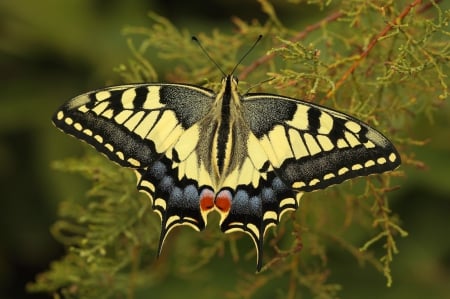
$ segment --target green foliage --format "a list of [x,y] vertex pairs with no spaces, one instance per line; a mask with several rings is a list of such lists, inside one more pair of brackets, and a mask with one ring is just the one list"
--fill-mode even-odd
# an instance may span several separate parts
[[[211,287],[198,290],[198,297],[212,297],[213,287],[222,291],[214,297],[241,298],[260,298],[270,289],[270,298],[336,298],[341,288],[339,281],[330,280],[332,259],[329,254],[338,251],[348,252],[359,265],[369,265],[384,275],[389,286],[392,282],[391,264],[398,251],[396,239],[407,234],[398,218],[389,208],[389,196],[400,187],[405,171],[423,165],[414,158],[414,147],[423,145],[425,141],[413,139],[411,129],[415,117],[422,115],[432,116],[434,111],[449,96],[448,81],[450,51],[448,26],[450,10],[443,10],[436,1],[309,1],[323,8],[323,17],[300,31],[285,26],[277,15],[276,10],[268,1],[260,0],[261,8],[268,20],[262,24],[256,21],[249,23],[234,17],[235,32],[228,34],[216,30],[198,36],[204,46],[224,70],[231,70],[245,48],[260,34],[264,35],[263,41],[238,69],[242,90],[256,82],[263,82],[252,88],[316,102],[353,115],[376,127],[392,139],[402,155],[403,165],[399,170],[379,176],[359,179],[319,192],[305,194],[299,211],[286,215],[278,227],[267,234],[265,248],[265,265],[261,273],[253,274],[254,250],[241,234],[224,235],[213,225],[200,234],[184,229],[177,230],[169,236],[162,258],[154,259],[160,231],[158,216],[151,212],[150,200],[135,190],[135,179],[130,170],[119,168],[91,150],[84,158],[56,163],[55,168],[83,174],[93,185],[85,198],[68,199],[60,204],[59,219],[51,229],[55,238],[67,246],[67,255],[54,263],[29,286],[29,290],[53,293],[55,298],[139,298],[161,285],[170,277]],[[149,15],[154,24],[150,27],[128,27],[124,29],[132,54],[129,62],[117,68],[126,83],[158,80],[199,84],[212,88],[217,88],[219,72],[192,42],[188,31],[179,29],[168,20],[153,13]],[[173,69],[165,73],[156,71],[159,59],[173,62]]]

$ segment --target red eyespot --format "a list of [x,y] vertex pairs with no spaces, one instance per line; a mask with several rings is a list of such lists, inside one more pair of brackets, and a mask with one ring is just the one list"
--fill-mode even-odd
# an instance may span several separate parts
[[232,195],[230,191],[226,190],[221,190],[217,195],[215,199],[215,206],[221,211],[225,213],[229,212],[229,211],[231,207]]
[[214,206],[214,195],[215,195],[213,191],[209,189],[205,189],[201,191],[201,192],[199,200],[200,204],[200,209],[203,211],[207,211],[213,208]]

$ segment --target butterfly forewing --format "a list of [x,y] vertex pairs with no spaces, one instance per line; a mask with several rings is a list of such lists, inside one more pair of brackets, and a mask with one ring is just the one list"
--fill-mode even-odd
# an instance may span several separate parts
[[209,90],[187,85],[169,84],[143,84],[141,85],[128,85],[112,87],[83,94],[67,102],[53,117],[53,123],[63,131],[87,142],[116,162],[123,166],[138,168],[146,167],[156,159],[176,142],[185,130],[204,117],[209,110],[215,95]]
[[[379,132],[360,121],[343,113],[317,105],[285,97],[265,94],[252,94],[244,97],[243,105],[250,129],[257,138],[262,147],[267,154],[277,176],[290,187],[299,191],[311,191],[325,188],[331,185],[340,183],[346,179],[394,170],[400,163],[400,156],[390,141]],[[276,111],[272,116],[271,111]]]

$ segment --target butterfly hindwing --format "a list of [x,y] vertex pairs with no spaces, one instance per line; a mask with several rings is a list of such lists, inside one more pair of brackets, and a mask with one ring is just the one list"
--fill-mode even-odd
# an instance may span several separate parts
[[141,169],[137,170],[138,182],[138,190],[142,191],[153,199],[152,206],[153,210],[158,213],[161,219],[161,232],[157,254],[159,255],[166,237],[173,228],[180,225],[187,225],[198,231],[203,230],[206,225],[206,216],[202,215],[199,204],[200,191],[197,181],[184,177],[178,181],[178,168],[172,168],[171,160],[164,157],[155,162],[146,169]]
[[272,171],[261,176],[256,187],[252,185],[239,185],[234,192],[231,208],[228,214],[221,223],[221,227],[222,231],[228,233],[236,231],[242,231],[250,235],[255,245],[257,257],[257,270],[261,270],[263,251],[263,239],[268,227],[275,226],[279,223],[281,216],[285,211],[297,209],[302,192],[296,192],[284,184]]

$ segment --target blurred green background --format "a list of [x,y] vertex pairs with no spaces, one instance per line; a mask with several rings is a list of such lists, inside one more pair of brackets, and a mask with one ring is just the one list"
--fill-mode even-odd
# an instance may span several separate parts
[[[0,214],[0,298],[50,298],[45,294],[26,294],[25,284],[33,280],[36,274],[48,268],[49,263],[63,254],[65,250],[50,236],[49,227],[55,221],[58,202],[66,197],[83,196],[86,189],[85,182],[78,176],[56,172],[49,167],[52,161],[81,154],[84,146],[74,139],[66,137],[53,127],[50,121],[51,116],[58,106],[71,97],[85,91],[120,82],[120,77],[112,70],[131,57],[125,39],[120,33],[125,25],[151,26],[147,11],[154,11],[168,18],[180,28],[187,28],[191,33],[208,32],[213,28],[232,32],[231,16],[239,16],[245,20],[258,19],[263,22],[265,17],[256,1],[209,1],[206,8],[203,2],[173,1],[63,0],[28,1],[22,0],[0,0],[0,181],[1,185]],[[393,269],[394,285],[386,289],[384,278],[373,270],[362,271],[350,257],[341,258],[334,262],[332,278],[343,285],[341,298],[450,298],[450,105],[444,105],[436,111],[431,124],[428,119],[417,119],[414,139],[430,139],[429,145],[416,148],[417,159],[425,162],[427,169],[408,168],[401,189],[391,195],[392,201],[391,208],[403,221],[402,225],[409,233],[409,237],[397,240],[400,254],[394,257]],[[282,0],[277,6],[280,18],[288,24],[297,23],[296,28],[304,28],[316,13],[324,16],[328,13],[315,8],[301,11]],[[162,298],[164,289],[160,289]]]

